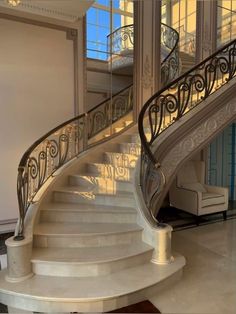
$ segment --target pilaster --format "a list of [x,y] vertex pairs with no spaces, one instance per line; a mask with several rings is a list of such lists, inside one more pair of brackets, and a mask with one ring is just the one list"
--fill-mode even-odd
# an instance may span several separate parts
[[134,90],[136,109],[136,118],[140,110],[144,104],[160,87],[160,75],[161,71],[160,68],[161,24],[161,1],[151,0],[141,0],[137,1],[134,1],[134,69]]

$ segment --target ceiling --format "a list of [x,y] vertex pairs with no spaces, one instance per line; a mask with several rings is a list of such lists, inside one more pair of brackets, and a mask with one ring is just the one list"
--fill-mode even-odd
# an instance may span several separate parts
[[31,18],[40,19],[40,15],[42,17],[64,21],[64,22],[75,23],[85,14],[88,9],[94,2],[94,0],[22,0],[18,6],[14,7],[8,4],[6,0],[0,0],[0,12],[21,16],[21,15],[25,17],[29,14]]

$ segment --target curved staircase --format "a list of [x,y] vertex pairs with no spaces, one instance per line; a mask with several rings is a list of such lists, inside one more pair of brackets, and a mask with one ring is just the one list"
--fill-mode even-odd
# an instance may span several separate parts
[[[1,272],[0,287],[1,302],[7,304],[11,312],[11,307],[31,311],[63,312],[82,311],[88,312],[97,311],[108,311],[147,299],[151,294],[155,293],[165,285],[179,278],[185,262],[184,258],[175,254],[169,260],[163,261],[163,265],[157,263],[154,243],[150,236],[148,242],[145,238],[145,227],[145,223],[140,223],[144,218],[142,213],[138,210],[137,195],[134,184],[134,173],[140,153],[140,145],[136,126],[125,133],[112,140],[91,149],[56,177],[52,187],[46,193],[41,204],[37,209],[38,216],[32,229],[32,253],[30,257],[32,276],[25,280],[18,279],[5,281],[6,272]],[[159,231],[170,236],[171,228],[167,226]],[[11,238],[7,243],[9,252],[15,244]],[[157,239],[164,245],[166,240]],[[15,256],[15,261],[20,257]]]
[[[125,102],[122,114],[111,116],[105,102],[98,106],[93,111],[71,119],[48,133],[32,145],[22,158],[19,166],[18,181],[18,193],[20,217],[15,236],[7,240],[8,254],[8,269],[0,273],[0,301],[8,306],[10,313],[17,309],[38,312],[97,312],[113,310],[145,299],[180,277],[185,261],[183,257],[171,251],[171,227],[157,222],[155,215],[180,165],[210,141],[219,131],[236,118],[236,100],[234,95],[236,80],[236,41],[234,40],[152,96],[142,108],[139,118],[138,128],[129,124],[125,113],[130,112],[130,103]],[[122,117],[124,128],[117,134],[107,135],[108,129]],[[99,145],[91,142],[92,136],[100,135]],[[127,99],[132,99],[129,87]]]

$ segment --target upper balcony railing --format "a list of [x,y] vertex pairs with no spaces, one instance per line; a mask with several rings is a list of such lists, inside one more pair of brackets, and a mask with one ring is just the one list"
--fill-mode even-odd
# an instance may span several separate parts
[[154,148],[159,135],[179,119],[185,114],[194,108],[207,98],[222,86],[228,83],[232,78],[236,76],[236,40],[233,40],[206,59],[153,95],[144,105],[140,113],[138,123],[142,147],[141,157],[140,182],[144,199],[150,211],[155,207],[155,200],[161,191],[165,181],[165,177],[162,171],[161,165],[155,156],[156,152]]
[[[179,75],[179,56],[178,51],[179,35],[177,31],[171,27],[161,22],[161,83],[163,87],[165,85]],[[119,28],[107,36],[108,48],[110,55],[111,68],[117,68],[120,66],[129,65],[133,64],[134,35],[134,24],[129,24],[131,25],[126,25]]]

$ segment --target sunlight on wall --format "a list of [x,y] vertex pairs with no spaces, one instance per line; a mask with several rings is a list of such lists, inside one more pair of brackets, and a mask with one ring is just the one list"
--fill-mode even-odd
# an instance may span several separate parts
[[174,28],[179,32],[180,38],[180,51],[184,51],[191,54],[195,54],[195,48],[196,26],[196,0],[167,0],[163,2],[162,9],[162,23],[166,23]]
[[232,40],[236,35],[236,1],[234,0],[223,0],[217,2],[217,45],[218,47]]

